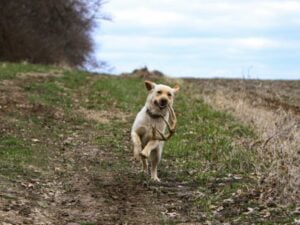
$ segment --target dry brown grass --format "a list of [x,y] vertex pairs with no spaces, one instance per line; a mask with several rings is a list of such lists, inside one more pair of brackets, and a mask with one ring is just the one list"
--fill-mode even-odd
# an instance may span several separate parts
[[258,134],[258,138],[249,145],[249,149],[257,152],[260,159],[256,166],[263,190],[261,198],[266,199],[276,199],[286,203],[291,202],[299,202],[300,198],[300,119],[300,113],[298,112],[300,101],[298,101],[299,95],[296,94],[300,89],[300,82],[285,82],[280,83],[276,81],[274,86],[271,81],[264,81],[260,83],[257,81],[241,81],[233,80],[229,81],[213,80],[200,80],[196,82],[200,94],[206,102],[218,109],[231,112],[235,117],[254,128]]
[[82,107],[77,111],[82,114],[83,114],[85,118],[89,120],[93,120],[105,124],[110,122],[111,120],[116,119],[123,121],[124,121],[130,116],[121,111],[116,109],[112,109],[112,111],[101,110],[100,112],[99,110],[87,109]]

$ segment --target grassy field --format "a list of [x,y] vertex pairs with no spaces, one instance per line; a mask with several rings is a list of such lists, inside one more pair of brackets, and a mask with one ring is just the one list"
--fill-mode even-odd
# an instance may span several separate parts
[[[162,183],[152,183],[148,176],[139,172],[141,165],[131,162],[132,150],[130,139],[130,128],[136,114],[144,103],[147,93],[142,79],[133,75],[121,77],[105,75],[93,75],[86,72],[39,65],[2,63],[0,67],[0,177],[0,223],[12,224],[140,224],[292,224],[299,219],[299,207],[294,199],[283,202],[274,197],[275,193],[269,191],[261,185],[261,178],[271,166],[257,153],[261,150],[253,144],[261,139],[260,132],[253,126],[237,116],[234,111],[224,110],[204,97],[216,94],[205,92],[205,88],[193,81],[158,78],[154,81],[173,85],[179,82],[182,88],[176,97],[174,108],[178,118],[176,135],[166,143],[159,172]],[[287,104],[298,107],[295,95]],[[296,89],[289,85],[292,90]]]

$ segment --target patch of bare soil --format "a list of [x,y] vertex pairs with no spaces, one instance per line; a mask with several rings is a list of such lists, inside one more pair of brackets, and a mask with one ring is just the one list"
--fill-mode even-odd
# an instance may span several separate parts
[[127,115],[123,112],[117,109],[111,109],[110,111],[104,110],[99,111],[99,110],[88,109],[81,107],[80,107],[78,111],[79,113],[83,114],[85,118],[89,120],[93,120],[102,123],[109,123],[112,119],[116,119],[124,122],[129,116]]
[[59,70],[55,71],[54,69],[53,71],[45,73],[44,71],[44,73],[34,72],[18,73],[17,72],[16,77],[20,79],[37,78],[54,77],[59,77],[63,76],[63,72]]
[[[78,147],[78,138],[71,139],[64,151],[63,156],[68,169],[60,169],[62,176],[59,181],[66,187],[55,200],[56,216],[56,220],[62,222],[62,224],[79,224],[84,222],[88,222],[96,224],[158,224],[163,221],[176,220],[183,222],[194,222],[204,219],[196,212],[192,203],[197,195],[196,188],[192,185],[184,183],[179,183],[167,177],[162,184],[152,183],[143,175],[137,172],[137,167],[130,164],[126,166],[122,165],[130,163],[131,151],[125,151],[120,154],[114,154],[111,149],[102,149],[84,142],[79,142]],[[128,141],[123,144],[128,147]],[[67,146],[76,146],[71,148]]]
[[194,198],[199,197],[195,186],[185,183],[181,183],[168,177],[160,184],[151,182],[137,171],[137,167],[133,166],[126,168],[119,164],[130,160],[131,152],[126,151],[120,155],[113,154],[111,149],[102,149],[98,146],[90,145],[86,139],[82,140],[80,134],[66,138],[61,144],[59,154],[53,157],[50,167],[51,172],[37,178],[29,178],[6,182],[1,181],[0,221],[4,224],[77,224],[87,223],[98,224],[159,224],[163,221],[177,221],[183,223],[189,222],[193,224],[206,219],[193,204]]
[[21,87],[17,86],[13,80],[2,80],[4,81],[0,81],[0,113],[6,113],[10,112],[13,108],[25,109],[31,106],[26,97],[26,96]]

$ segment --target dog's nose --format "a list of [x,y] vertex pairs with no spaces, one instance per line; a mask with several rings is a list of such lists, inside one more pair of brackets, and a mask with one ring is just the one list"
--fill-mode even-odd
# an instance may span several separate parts
[[162,107],[166,107],[168,102],[168,100],[164,98],[160,99],[159,105]]

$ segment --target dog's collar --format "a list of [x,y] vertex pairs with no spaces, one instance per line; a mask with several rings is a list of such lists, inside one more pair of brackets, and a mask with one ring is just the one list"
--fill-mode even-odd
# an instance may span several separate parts
[[146,113],[153,119],[158,119],[162,117],[162,115],[160,114],[156,114],[151,112],[149,108],[147,108]]

